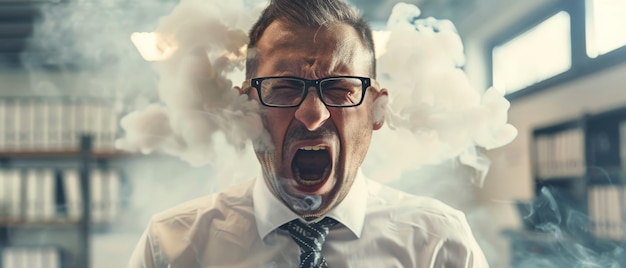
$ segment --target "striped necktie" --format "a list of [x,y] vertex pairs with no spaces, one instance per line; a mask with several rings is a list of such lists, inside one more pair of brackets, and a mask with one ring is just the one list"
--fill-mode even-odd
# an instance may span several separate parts
[[323,244],[330,230],[338,221],[327,217],[316,223],[307,224],[297,219],[282,225],[280,228],[289,232],[292,238],[300,247],[300,268],[316,268],[327,267],[327,264],[321,253]]

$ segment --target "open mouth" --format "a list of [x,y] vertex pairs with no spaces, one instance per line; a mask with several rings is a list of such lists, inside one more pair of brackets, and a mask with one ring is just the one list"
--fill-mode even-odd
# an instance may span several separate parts
[[297,150],[292,160],[292,169],[294,177],[298,184],[305,187],[312,187],[316,188],[319,186],[323,185],[323,183],[329,176],[331,168],[331,158],[329,150],[326,146],[303,146]]

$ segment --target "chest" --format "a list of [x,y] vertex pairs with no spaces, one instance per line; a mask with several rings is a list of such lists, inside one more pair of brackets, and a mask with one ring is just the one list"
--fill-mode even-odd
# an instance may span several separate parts
[[[426,239],[412,229],[404,228],[389,228],[383,229],[379,226],[365,226],[362,235],[358,238],[348,229],[344,227],[333,229],[327,237],[322,250],[322,254],[331,267],[429,267],[438,241]],[[287,232],[277,230],[270,233],[264,239],[260,239],[254,230],[246,230],[236,233],[218,229],[210,231],[210,237],[201,244],[189,248],[186,252],[185,257],[172,264],[173,267],[298,267],[299,263],[300,249]]]

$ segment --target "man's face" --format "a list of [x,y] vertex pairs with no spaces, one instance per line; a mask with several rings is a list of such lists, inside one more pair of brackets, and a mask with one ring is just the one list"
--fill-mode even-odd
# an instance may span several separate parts
[[[274,146],[272,151],[255,144],[256,153],[263,169],[265,180],[271,191],[295,212],[304,217],[316,217],[326,213],[346,196],[369,147],[372,131],[381,127],[383,122],[373,122],[372,110],[374,101],[379,97],[387,94],[386,90],[370,87],[365,94],[363,103],[359,106],[346,108],[326,107],[320,99],[315,88],[311,87],[303,103],[297,108],[276,108],[261,106],[261,114],[264,125],[271,135]],[[372,64],[371,55],[358,36],[356,30],[347,24],[310,28],[291,24],[277,19],[264,32],[257,45],[256,56],[259,62],[255,77],[282,76],[293,76],[308,79],[317,79],[333,76],[358,76],[369,77]],[[257,92],[253,90],[250,96],[258,100]]]

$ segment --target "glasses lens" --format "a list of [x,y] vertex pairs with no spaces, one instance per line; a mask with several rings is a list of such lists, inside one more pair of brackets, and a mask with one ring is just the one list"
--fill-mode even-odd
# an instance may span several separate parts
[[261,83],[261,97],[264,102],[269,105],[280,106],[290,106],[297,105],[301,100],[304,94],[305,86],[304,81],[290,78],[266,78]]
[[321,84],[322,97],[325,103],[329,105],[344,106],[350,106],[358,104],[361,102],[363,86],[361,80],[357,78],[330,78],[322,81]]

